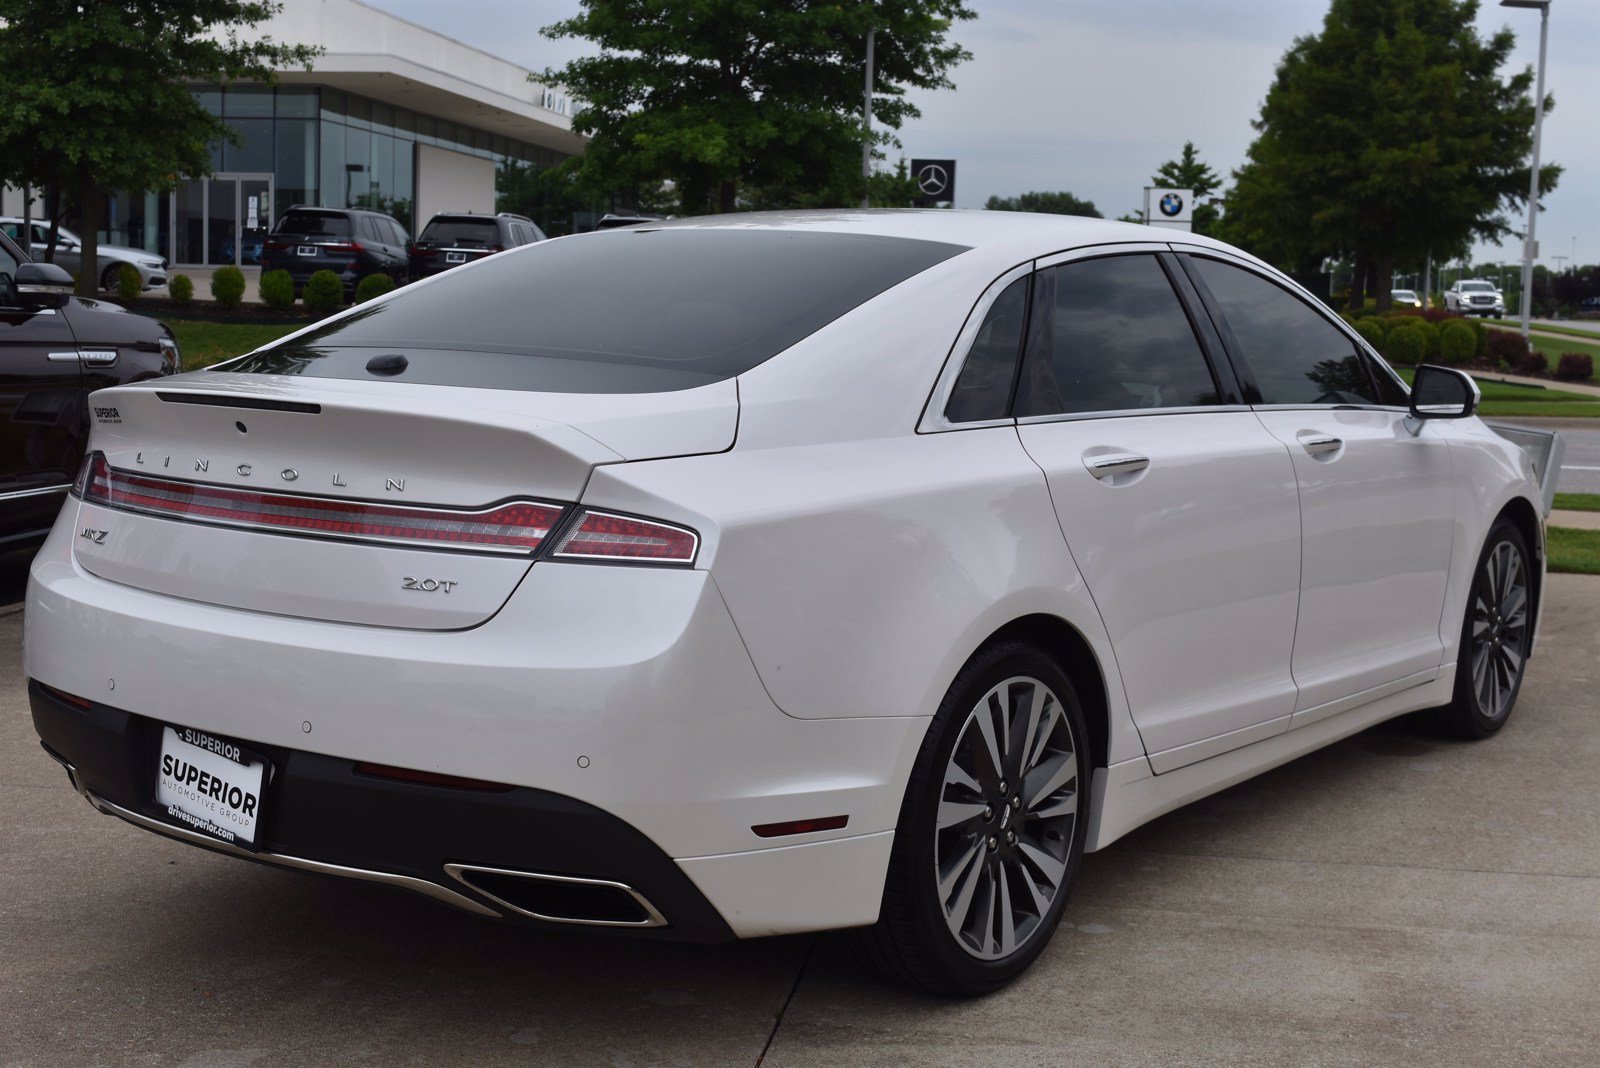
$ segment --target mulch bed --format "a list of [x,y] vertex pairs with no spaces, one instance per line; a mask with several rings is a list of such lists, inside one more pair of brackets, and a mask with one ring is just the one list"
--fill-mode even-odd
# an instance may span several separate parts
[[304,325],[315,318],[306,314],[284,314],[264,304],[243,303],[231,309],[222,309],[213,301],[194,300],[183,304],[164,298],[142,297],[134,301],[123,305],[128,311],[154,318],[174,318],[223,323],[248,323],[268,325]]

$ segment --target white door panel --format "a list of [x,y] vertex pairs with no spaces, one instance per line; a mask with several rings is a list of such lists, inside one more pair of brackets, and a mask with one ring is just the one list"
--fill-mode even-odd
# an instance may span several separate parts
[[[1227,735],[1239,746],[1286,728],[1297,696],[1290,670],[1300,577],[1299,505],[1293,465],[1284,446],[1265,431],[1251,412],[1233,410],[1025,423],[1017,428],[1027,451],[1044,470],[1067,544],[1105,620],[1135,722],[1151,755]],[[1177,765],[1212,754],[1209,748],[1165,764]]]
[[1292,670],[1300,691],[1297,709],[1312,708],[1440,666],[1441,659],[1440,617],[1446,592],[1454,531],[1453,474],[1449,448],[1442,436],[1425,432],[1415,437],[1404,426],[1405,414],[1399,411],[1330,408],[1257,411],[1262,424],[1288,447],[1300,482],[1303,535],[1303,578]]

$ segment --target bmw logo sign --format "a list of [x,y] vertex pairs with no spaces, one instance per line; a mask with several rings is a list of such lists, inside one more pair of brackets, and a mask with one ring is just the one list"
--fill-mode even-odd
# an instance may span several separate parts
[[1175,193],[1167,193],[1159,200],[1159,209],[1164,216],[1171,217],[1177,216],[1183,210],[1183,198]]

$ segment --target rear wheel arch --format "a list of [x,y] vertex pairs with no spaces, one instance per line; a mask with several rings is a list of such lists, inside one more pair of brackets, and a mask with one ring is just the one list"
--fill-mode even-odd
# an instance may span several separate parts
[[[1544,559],[1544,542],[1541,534],[1539,517],[1534,505],[1525,498],[1515,496],[1500,511],[1490,525],[1490,530],[1502,519],[1507,519],[1517,528],[1530,552],[1540,561]],[[1532,614],[1530,634],[1536,638],[1540,607],[1542,600],[1543,568],[1535,568],[1531,570]]]

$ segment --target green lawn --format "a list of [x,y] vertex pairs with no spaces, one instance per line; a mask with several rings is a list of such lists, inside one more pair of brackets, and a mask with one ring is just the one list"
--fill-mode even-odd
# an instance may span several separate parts
[[[1486,418],[1509,417],[1587,418],[1600,418],[1600,398],[1563,390],[1476,378],[1483,398],[1478,414]],[[1409,383],[1414,373],[1413,368],[1397,368],[1398,373]]]
[[1572,572],[1592,574],[1600,574],[1600,531],[1578,530],[1551,526],[1547,531],[1548,569],[1553,572]]
[[1556,493],[1553,508],[1558,509],[1580,511],[1600,512],[1600,494],[1580,493]]
[[[1593,359],[1597,374],[1600,375],[1600,343],[1575,339],[1543,337],[1535,335],[1531,339],[1536,350],[1544,352],[1548,358],[1550,368],[1553,372],[1558,362],[1560,354],[1568,352],[1589,354]],[[1521,328],[1496,325],[1489,329],[1503,329],[1517,332]]]
[[173,330],[179,345],[183,371],[195,370],[248,352],[299,328],[299,325],[283,325],[252,323],[227,323],[166,317],[162,320]]
[[[1558,334],[1593,341],[1598,339],[1595,330],[1585,330],[1573,327],[1558,325],[1536,323],[1531,324],[1532,330]],[[1559,345],[1560,341],[1554,343]]]

